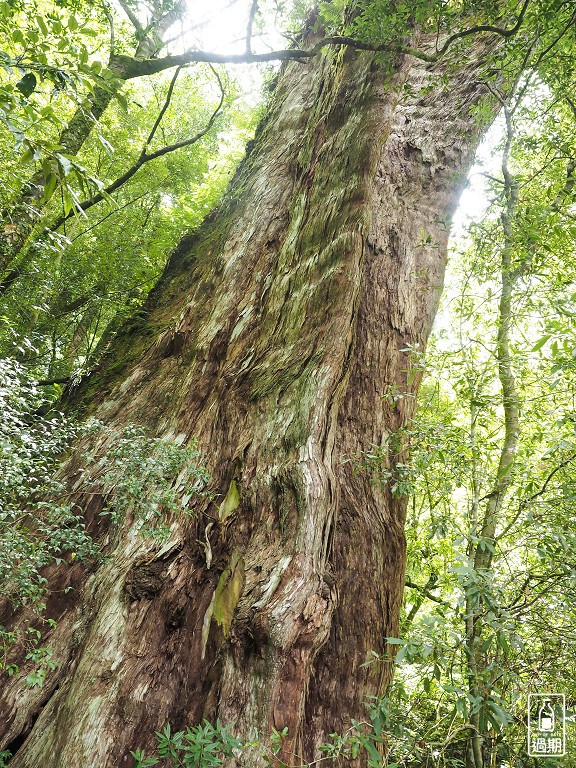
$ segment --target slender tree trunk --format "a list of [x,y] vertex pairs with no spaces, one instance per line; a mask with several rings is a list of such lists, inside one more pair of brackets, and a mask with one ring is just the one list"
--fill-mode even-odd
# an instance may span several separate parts
[[[218,717],[243,737],[289,729],[282,757],[290,765],[316,757],[318,744],[363,716],[365,696],[382,692],[390,676],[389,665],[364,666],[372,650],[384,654],[387,636],[396,636],[404,575],[404,499],[396,496],[369,471],[354,471],[354,462],[372,445],[380,445],[412,415],[419,376],[411,351],[425,346],[442,285],[449,222],[481,132],[469,110],[482,96],[481,65],[491,44],[486,38],[469,46],[465,61],[425,66],[406,56],[392,63],[392,74],[371,55],[344,53],[284,67],[267,116],[221,207],[179,245],[143,313],[117,336],[103,362],[81,391],[98,417],[119,432],[126,424],[144,424],[157,435],[195,437],[202,448],[216,497],[196,499],[195,519],[174,521],[169,542],[163,546],[137,536],[132,518],[102,535],[108,557],[89,575],[79,566],[54,573],[48,609],[59,625],[47,639],[63,662],[40,689],[26,690],[17,679],[5,688],[0,704],[3,742],[17,748],[10,768],[130,765],[129,748],[151,746],[154,731],[170,720],[176,727]],[[102,500],[93,496],[84,499],[87,518],[97,531]],[[73,484],[81,462],[80,449],[65,468]],[[386,394],[391,387],[406,394],[393,408]],[[238,759],[254,765],[254,755]]]
[[[498,308],[498,324],[496,353],[504,419],[502,444],[498,464],[491,491],[486,497],[486,504],[481,526],[476,533],[479,540],[473,547],[473,567],[479,579],[489,579],[495,550],[497,528],[500,524],[501,510],[512,480],[520,436],[520,403],[514,374],[511,350],[511,340],[514,312],[514,296],[520,274],[513,266],[514,233],[513,224],[518,205],[519,183],[510,171],[508,163],[513,136],[513,113],[508,106],[504,106],[507,131],[502,160],[502,173],[504,181],[505,206],[501,213],[503,239],[500,256],[500,298]],[[486,699],[490,692],[489,683],[486,679],[486,665],[481,648],[483,640],[483,627],[482,616],[487,605],[481,590],[478,594],[476,585],[473,595],[467,595],[466,603],[467,641],[469,692],[473,700],[482,700],[477,712],[471,715],[470,722],[472,727],[466,768],[485,768],[491,765],[496,756],[491,750],[489,737]]]
[[[38,221],[43,210],[44,176],[41,170],[34,173],[18,195],[12,201],[9,207],[2,211],[0,235],[0,273],[1,271],[0,295],[5,294],[21,275],[21,265],[13,263],[18,256]],[[113,92],[97,88],[83,107],[77,109],[68,125],[62,132],[59,138],[59,144],[65,154],[76,155],[113,98]]]

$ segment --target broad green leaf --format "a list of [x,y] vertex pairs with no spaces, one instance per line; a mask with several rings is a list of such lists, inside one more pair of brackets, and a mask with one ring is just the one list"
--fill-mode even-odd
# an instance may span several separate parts
[[33,93],[36,88],[37,84],[37,79],[34,73],[30,72],[23,76],[21,80],[16,84],[17,89],[26,97],[29,97]]

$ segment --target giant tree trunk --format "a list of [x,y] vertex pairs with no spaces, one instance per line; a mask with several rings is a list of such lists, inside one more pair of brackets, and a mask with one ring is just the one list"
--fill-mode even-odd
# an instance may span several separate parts
[[[470,110],[483,94],[479,67],[490,43],[485,40],[468,48],[466,61],[431,66],[405,56],[394,62],[392,75],[370,55],[346,52],[304,63],[288,63],[279,79],[268,114],[222,206],[176,250],[144,313],[117,337],[99,373],[93,375],[82,396],[91,397],[95,414],[119,432],[126,424],[145,424],[157,435],[196,437],[203,451],[217,498],[197,500],[195,519],[174,522],[170,541],[164,547],[135,535],[133,519],[109,533],[105,562],[89,575],[79,566],[54,575],[54,591],[47,607],[59,622],[49,641],[62,662],[40,690],[24,690],[18,680],[5,689],[0,720],[5,742],[18,747],[12,768],[130,765],[128,749],[152,744],[154,731],[170,720],[176,727],[218,717],[243,737],[289,728],[283,759],[296,765],[317,755],[317,745],[364,714],[363,700],[387,686],[390,665],[362,666],[372,652],[385,653],[387,636],[396,636],[404,575],[404,500],[367,470],[354,471],[361,452],[383,444],[413,413],[418,374],[410,351],[424,347],[441,291],[449,223],[480,133]],[[97,528],[102,500],[89,496],[85,513]],[[55,591],[74,583],[77,597]],[[203,546],[208,538],[213,556],[209,564]],[[227,493],[226,519],[219,509]],[[388,458],[392,470],[396,458],[391,447]],[[71,459],[69,473],[81,459]]]

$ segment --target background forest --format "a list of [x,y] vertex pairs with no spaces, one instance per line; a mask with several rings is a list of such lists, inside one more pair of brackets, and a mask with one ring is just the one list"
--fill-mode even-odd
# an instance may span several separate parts
[[[409,497],[407,519],[408,567],[400,638],[390,638],[390,654],[365,663],[395,666],[394,682],[385,698],[367,702],[366,719],[326,745],[326,759],[351,757],[366,749],[371,767],[534,768],[541,762],[527,755],[526,716],[527,694],[548,691],[566,694],[569,713],[576,704],[576,532],[573,513],[576,490],[576,99],[570,36],[576,14],[570,3],[550,4],[517,45],[523,74],[505,96],[496,75],[490,87],[501,112],[480,152],[467,205],[472,214],[455,229],[442,307],[427,351],[409,350],[423,383],[416,417],[404,428],[348,460],[394,494]],[[0,575],[3,596],[30,614],[24,637],[0,627],[0,674],[25,676],[28,686],[40,686],[58,661],[41,637],[47,567],[100,556],[54,472],[58,458],[77,434],[107,425],[83,425],[59,399],[95,368],[116,330],[139,310],[183,234],[196,227],[218,203],[256,128],[274,78],[274,68],[254,72],[217,62],[195,62],[151,73],[126,67],[124,56],[138,62],[202,47],[202,34],[213,43],[209,7],[199,14],[177,1],[14,0],[0,3],[0,405]],[[198,491],[209,481],[193,448],[151,439],[135,425],[108,454],[108,467],[99,480],[105,491],[133,503],[143,480],[155,491],[147,502],[157,515],[156,525],[143,535],[163,536],[161,509],[170,508],[174,481],[186,461],[195,460]],[[248,62],[295,38],[308,9],[270,2],[241,8],[231,2],[232,24],[220,31]],[[220,724],[186,735],[158,734],[158,754],[148,758],[134,746],[136,763],[143,767],[182,753],[182,765],[213,765],[240,744]],[[547,758],[550,767],[576,764],[576,734],[569,722],[567,756]],[[343,6],[321,6],[325,24],[340,25]],[[25,665],[14,664],[11,648],[23,641],[29,649]],[[383,395],[393,405],[408,395],[391,385]],[[271,761],[283,734],[275,733],[268,747]],[[364,31],[373,29],[374,18],[364,17]],[[478,107],[475,117],[481,124],[488,116]],[[388,459],[391,448],[399,460],[391,468]],[[217,744],[214,754],[197,745]]]

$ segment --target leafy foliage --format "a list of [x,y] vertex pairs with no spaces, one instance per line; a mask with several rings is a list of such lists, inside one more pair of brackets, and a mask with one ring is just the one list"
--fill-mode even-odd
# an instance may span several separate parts
[[70,109],[83,104],[87,94],[92,93],[96,87],[115,90],[116,84],[114,75],[105,69],[98,53],[107,32],[107,22],[101,6],[83,2],[42,3],[34,0],[0,3],[0,38],[2,45],[0,68],[3,72],[0,88],[0,123],[13,138],[14,148],[25,164],[33,160],[41,162],[48,190],[52,184],[51,180],[66,175],[68,168],[78,168],[73,158],[59,152],[58,135],[66,125]]
[[[164,541],[170,532],[167,519],[186,512],[189,501],[203,490],[209,479],[194,441],[184,447],[179,442],[147,437],[142,427],[128,427],[119,438],[95,423],[80,427],[70,418],[50,408],[40,389],[21,365],[11,359],[0,360],[0,407],[4,415],[0,428],[0,580],[3,598],[15,608],[25,607],[29,622],[12,629],[0,626],[0,669],[11,676],[20,670],[13,653],[15,648],[24,649],[23,657],[30,668],[25,681],[29,687],[42,685],[46,675],[58,665],[52,649],[45,644],[43,633],[55,627],[55,622],[45,616],[45,602],[48,586],[44,573],[47,566],[70,564],[99,556],[100,547],[87,532],[80,510],[72,500],[86,494],[103,493],[108,501],[104,512],[118,525],[131,513],[140,521],[140,534]],[[71,441],[83,436],[90,442],[106,439],[114,441],[97,468],[88,453],[83,474],[72,495],[66,476],[55,471]]]
[[167,766],[182,768],[216,768],[222,764],[224,759],[233,757],[236,751],[241,748],[242,743],[231,734],[231,725],[223,726],[218,719],[214,726],[206,720],[200,725],[173,733],[169,724],[162,731],[155,734],[157,743],[155,755],[147,757],[142,749],[131,752],[136,762],[135,768],[147,768],[161,763]]
[[69,501],[65,482],[54,474],[59,459],[79,430],[72,420],[53,410],[43,413],[46,401],[39,388],[21,365],[11,360],[0,360],[0,408],[3,416],[0,426],[0,580],[3,598],[15,608],[24,606],[32,622],[10,630],[0,624],[0,668],[10,676],[20,671],[10,652],[17,646],[24,650],[25,660],[33,667],[26,677],[26,684],[31,687],[42,685],[46,674],[58,665],[51,648],[44,645],[42,633],[35,625],[55,626],[53,620],[43,620],[47,582],[43,572],[46,566],[90,559],[97,555],[98,547],[89,535],[79,510]]
[[[105,199],[89,210],[84,218],[68,221],[59,233],[47,234],[31,244],[19,263],[21,275],[4,300],[5,325],[0,340],[2,353],[15,355],[38,370],[41,378],[61,380],[93,366],[102,334],[110,334],[140,306],[162,271],[168,254],[185,230],[198,224],[219,198],[239,158],[245,138],[250,135],[255,118],[234,105],[234,88],[229,88],[227,115],[220,117],[213,132],[196,145],[157,159],[116,193],[115,200]],[[128,112],[120,104],[109,108],[98,134],[88,140],[79,161],[106,184],[118,177],[137,157],[167,90],[166,78],[160,77],[130,89]],[[152,149],[174,143],[196,133],[204,125],[215,107],[214,77],[209,73],[201,71],[181,77]],[[59,194],[48,205],[48,213],[56,214],[63,209]],[[80,187],[71,179],[74,194],[80,195]],[[238,132],[228,134],[232,118]]]
[[73,552],[75,557],[83,558],[95,555],[95,547],[85,528],[79,512],[68,502],[65,484],[54,476],[54,470],[61,455],[78,431],[72,421],[54,410],[42,416],[41,407],[45,401],[38,387],[30,378],[22,366],[12,360],[0,360],[0,407],[4,416],[0,425],[0,580],[3,586],[3,596],[15,604],[41,605],[46,583],[40,571],[48,564],[63,562],[65,557]]
[[133,426],[126,427],[120,436],[114,435],[102,425],[92,425],[99,431],[98,438],[112,438],[112,445],[95,465],[91,452],[86,454],[86,464],[78,490],[100,488],[107,500],[103,514],[108,515],[116,525],[125,519],[127,514],[132,513],[142,521],[141,533],[163,539],[169,535],[169,529],[164,520],[180,512],[186,513],[188,503],[196,495],[202,492],[210,479],[206,470],[199,462],[201,455],[194,440],[185,446],[171,440],[148,437],[143,427]]

